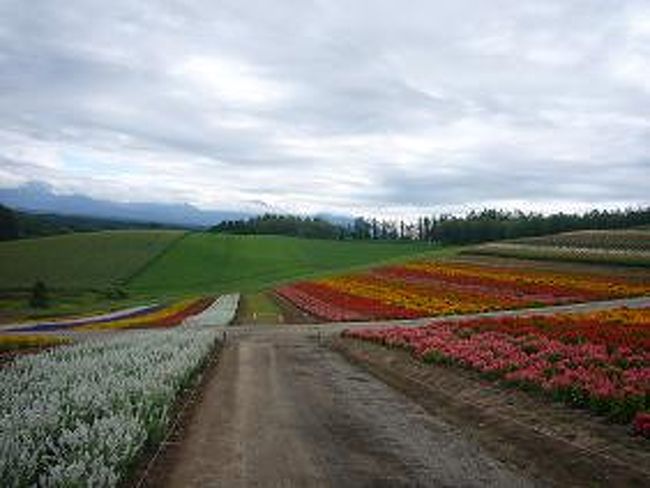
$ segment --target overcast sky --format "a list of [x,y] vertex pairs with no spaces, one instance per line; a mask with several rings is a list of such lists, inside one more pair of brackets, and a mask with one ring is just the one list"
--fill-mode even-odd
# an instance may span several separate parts
[[266,1],[0,0],[0,186],[15,186],[32,179],[47,182],[60,192],[79,192],[114,200],[187,202],[206,208],[251,208],[262,202],[274,208],[303,212],[325,211],[358,214],[402,214],[493,206],[545,210],[650,204],[650,0],[421,0],[288,0]]

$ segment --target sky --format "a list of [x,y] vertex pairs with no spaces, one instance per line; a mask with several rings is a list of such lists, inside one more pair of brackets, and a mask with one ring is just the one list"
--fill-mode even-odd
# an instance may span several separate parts
[[84,0],[0,0],[0,187],[12,187],[36,180],[50,184],[59,193],[80,193],[111,200],[191,203],[202,208],[254,210],[264,208],[303,213],[323,212],[360,215],[400,216],[491,207],[545,211],[650,205],[650,0],[405,0],[184,0],[180,1]]

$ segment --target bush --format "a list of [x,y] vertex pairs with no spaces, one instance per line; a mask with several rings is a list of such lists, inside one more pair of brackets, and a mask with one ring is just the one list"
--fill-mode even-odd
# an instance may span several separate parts
[[46,286],[43,282],[39,280],[33,285],[32,289],[29,303],[32,308],[46,308],[48,305],[48,292]]
[[127,291],[120,287],[114,286],[115,287],[110,287],[105,293],[106,298],[113,300],[120,300],[125,299],[129,296],[128,295]]

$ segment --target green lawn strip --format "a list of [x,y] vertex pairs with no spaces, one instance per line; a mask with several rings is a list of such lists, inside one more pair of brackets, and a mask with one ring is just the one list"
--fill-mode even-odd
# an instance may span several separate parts
[[240,324],[279,324],[283,322],[283,317],[282,312],[276,303],[267,293],[261,292],[251,293],[242,295],[240,302],[240,306],[235,323]]

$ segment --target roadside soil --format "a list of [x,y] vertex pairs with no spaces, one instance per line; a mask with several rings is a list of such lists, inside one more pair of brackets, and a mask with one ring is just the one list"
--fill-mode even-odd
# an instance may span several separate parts
[[344,359],[319,341],[313,333],[268,327],[253,333],[231,333],[216,371],[207,384],[185,429],[166,446],[143,486],[191,487],[196,486],[230,487],[235,486],[446,486],[545,486],[544,482],[527,476],[515,467],[496,459],[459,428],[438,416],[432,416],[415,402]]
[[275,294],[271,294],[271,297],[282,312],[282,313],[285,318],[285,323],[290,324],[308,324],[321,323],[322,320],[297,307],[293,303],[286,299]]
[[556,486],[650,486],[650,442],[640,437],[631,437],[629,427],[610,423],[585,411],[571,409],[542,397],[506,387],[484,379],[475,373],[461,369],[425,364],[414,359],[406,352],[356,340],[335,338],[331,346],[352,362],[360,366],[421,405],[432,415],[450,423],[500,461],[517,467],[531,478],[541,480]]

